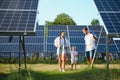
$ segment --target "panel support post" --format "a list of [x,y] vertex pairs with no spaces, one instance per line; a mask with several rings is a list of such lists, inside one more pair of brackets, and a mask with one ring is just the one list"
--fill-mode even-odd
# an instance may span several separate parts
[[26,63],[26,56],[25,45],[24,36],[20,36],[22,37],[22,48],[24,56],[24,60],[25,70],[27,68]]
[[21,69],[21,36],[19,36],[19,60],[18,58],[19,62],[18,60],[19,68],[19,72]]
[[109,65],[109,58],[108,55],[109,57],[108,51],[109,53],[108,49],[109,51],[109,37],[110,36],[106,35],[106,67],[107,71],[106,76],[107,74],[107,80],[111,80],[110,76]]

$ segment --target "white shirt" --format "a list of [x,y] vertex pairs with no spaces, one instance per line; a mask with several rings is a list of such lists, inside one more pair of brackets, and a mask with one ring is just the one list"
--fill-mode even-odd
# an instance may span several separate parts
[[[54,40],[54,44],[56,47],[60,47],[61,45],[67,46],[68,47],[69,46],[69,41],[65,38],[65,40],[64,40],[64,38],[60,39],[60,37],[58,37]],[[64,42],[65,41],[65,42]]]
[[71,60],[77,60],[78,58],[77,59],[78,52],[76,51],[71,51]]
[[95,38],[94,40],[93,34],[88,33],[85,37],[84,40],[85,38],[86,51],[90,51],[96,49],[95,42]]
[[[59,51],[62,44],[64,47],[66,47],[64,46],[69,47],[69,42],[66,38],[64,39],[65,38],[60,39],[60,37],[58,37],[54,40],[54,44],[56,48],[57,46],[57,54],[59,54]],[[63,42],[66,41],[65,43]],[[64,49],[63,50],[64,52]]]

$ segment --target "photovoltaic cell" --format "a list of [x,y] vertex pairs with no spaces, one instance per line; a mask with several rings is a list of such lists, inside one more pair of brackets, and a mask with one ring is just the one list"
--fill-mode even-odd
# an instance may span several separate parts
[[0,0],[0,8],[3,9],[35,9],[36,10],[37,9],[38,1],[39,0]]
[[[26,36],[24,37],[25,45],[26,53],[35,52],[41,52],[45,50],[43,50],[44,46],[43,48],[44,44],[44,26],[42,25],[40,26],[36,26],[37,28],[36,27],[37,31],[36,29],[36,35],[34,36]],[[19,52],[19,37],[17,36],[13,36],[12,40],[11,41],[10,43],[9,41],[9,37],[7,36],[0,36],[0,53],[5,52],[3,53],[7,52],[5,53],[14,52]]]
[[69,25],[68,29],[69,27],[69,30],[76,30],[81,31],[82,29],[83,28],[88,26],[79,26]]
[[114,37],[115,35],[115,38],[117,33],[117,36],[120,36],[120,27],[119,29],[120,25],[120,0],[94,0],[94,1],[101,16],[103,20],[105,25],[105,29],[107,33],[108,34]]
[[0,0],[0,35],[3,35],[1,36],[6,35],[27,35],[35,33],[36,21],[37,8],[38,4],[38,0]]
[[107,28],[109,33],[120,33],[120,27],[119,29],[120,25],[120,13],[101,13],[101,17],[102,17],[105,24]]
[[101,11],[120,11],[120,5],[119,7],[120,3],[120,0],[94,0],[96,5],[97,5],[98,10]]
[[117,48],[119,51],[120,53],[120,40],[114,40],[115,44],[116,44]]
[[35,19],[36,12],[34,11],[30,12],[32,11],[0,11],[0,31],[2,32],[6,32],[4,31],[9,32],[13,31],[11,32],[24,31],[22,32],[27,31],[33,31],[34,27]]
[[57,30],[62,31],[66,31],[67,29],[66,25],[61,25],[63,26],[59,25],[54,25],[56,26],[48,26],[48,29],[51,30]]

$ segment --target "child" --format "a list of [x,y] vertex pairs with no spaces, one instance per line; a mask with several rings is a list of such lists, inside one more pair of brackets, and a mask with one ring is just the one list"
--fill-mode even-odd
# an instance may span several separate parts
[[75,66],[75,70],[76,70],[76,66],[78,58],[78,52],[76,50],[76,46],[72,46],[71,57],[71,68],[73,71],[73,66]]

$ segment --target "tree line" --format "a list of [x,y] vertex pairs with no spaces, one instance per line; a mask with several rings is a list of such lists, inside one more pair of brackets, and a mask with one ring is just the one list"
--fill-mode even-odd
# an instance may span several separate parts
[[[62,14],[58,14],[56,18],[55,18],[53,22],[51,21],[46,21],[45,24],[46,26],[51,25],[78,25],[76,23],[72,18],[72,17],[65,13],[60,13]],[[99,20],[97,19],[92,19],[91,23],[90,24],[90,25],[95,26],[99,26],[100,24]]]

